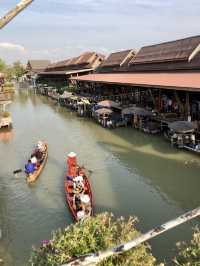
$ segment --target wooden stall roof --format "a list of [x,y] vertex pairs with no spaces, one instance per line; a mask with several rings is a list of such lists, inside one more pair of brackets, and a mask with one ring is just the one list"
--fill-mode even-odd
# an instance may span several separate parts
[[92,71],[94,69],[88,68],[90,69],[81,69],[73,70],[65,71],[67,70],[57,71],[48,71],[50,72],[46,71],[40,72],[39,75],[68,75],[77,74],[81,73],[88,72]]
[[79,65],[92,63],[95,58],[95,57],[99,56],[97,53],[93,52],[85,52],[84,54],[80,55],[76,63],[79,64]]
[[38,70],[43,70],[47,68],[51,63],[50,60],[29,60],[27,64],[27,70],[37,71]]
[[183,60],[188,60],[191,55],[194,51],[200,44],[200,36],[193,36],[195,37],[190,37],[174,41],[167,42],[159,44],[148,46],[142,47],[135,57],[130,61],[130,65],[137,64],[147,64],[163,62],[178,61]]
[[69,60],[68,58],[68,60],[58,61],[60,62],[53,63],[46,68],[46,71],[53,69],[56,67],[60,67],[65,66],[68,64]]
[[134,86],[141,87],[148,87],[172,89],[178,90],[195,91],[200,91],[200,72],[176,72],[174,73],[123,73],[101,74],[93,74],[69,78],[72,80],[91,82],[97,83],[114,84]]
[[101,67],[120,66],[125,63],[127,63],[132,59],[135,54],[134,50],[129,49],[129,50],[122,51],[111,53],[107,58],[100,66]]
[[57,68],[64,68],[66,69],[75,68],[79,69],[80,67],[81,66],[92,67],[93,62],[98,58],[104,59],[104,56],[95,52],[86,52],[77,57],[75,57],[65,60],[54,63],[49,66],[48,67],[46,70],[47,71],[55,70],[55,72]]

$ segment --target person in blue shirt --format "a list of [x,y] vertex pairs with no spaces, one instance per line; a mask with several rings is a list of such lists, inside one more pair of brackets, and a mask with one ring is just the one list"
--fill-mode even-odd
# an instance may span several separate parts
[[25,166],[25,170],[28,175],[32,174],[35,170],[35,165],[30,161],[32,160],[28,160],[28,162]]

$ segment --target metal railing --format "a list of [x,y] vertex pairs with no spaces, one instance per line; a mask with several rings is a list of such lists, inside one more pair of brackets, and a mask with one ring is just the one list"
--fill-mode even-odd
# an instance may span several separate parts
[[186,213],[155,228],[151,230],[144,234],[142,234],[136,238],[131,241],[124,243],[104,252],[100,252],[89,254],[84,255],[72,260],[66,264],[62,265],[63,266],[93,266],[105,259],[111,256],[120,254],[129,250],[148,240],[153,238],[173,228],[190,220],[196,218],[194,217],[200,216],[200,207]]

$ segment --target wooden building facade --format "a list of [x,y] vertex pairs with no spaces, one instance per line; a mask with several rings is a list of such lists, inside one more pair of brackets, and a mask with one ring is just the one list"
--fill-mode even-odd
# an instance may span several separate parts
[[[200,119],[200,35],[179,40],[143,47],[136,54],[130,50],[112,54],[101,64],[96,73],[79,77],[72,77],[71,80],[77,84],[77,92],[83,96],[94,97],[101,96],[105,98],[118,101],[125,105],[134,104],[153,109],[160,113],[167,114],[171,113],[179,116],[183,119]],[[124,55],[121,59],[122,64],[119,63],[119,55]]]
[[44,82],[50,85],[56,85],[60,84],[60,85],[64,86],[68,85],[68,81],[70,77],[85,75],[92,73],[102,62],[104,60],[104,56],[96,53],[94,52],[86,52],[77,57],[76,57],[50,64],[45,70],[40,72],[39,75],[38,82]]

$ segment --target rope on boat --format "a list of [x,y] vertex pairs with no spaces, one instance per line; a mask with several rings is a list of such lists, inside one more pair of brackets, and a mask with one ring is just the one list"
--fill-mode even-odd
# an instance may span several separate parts
[[8,23],[24,9],[34,1],[35,0],[21,0],[17,5],[4,16],[0,19],[0,29],[1,29]]
[[129,242],[119,245],[111,249],[104,252],[100,252],[89,254],[84,255],[72,260],[66,264],[62,265],[63,266],[93,266],[100,262],[101,261],[111,256],[119,254],[129,250],[136,246],[165,232],[198,216],[200,216],[200,207],[197,208],[186,213],[172,220],[171,220],[166,223],[151,230],[144,234],[143,234]]

